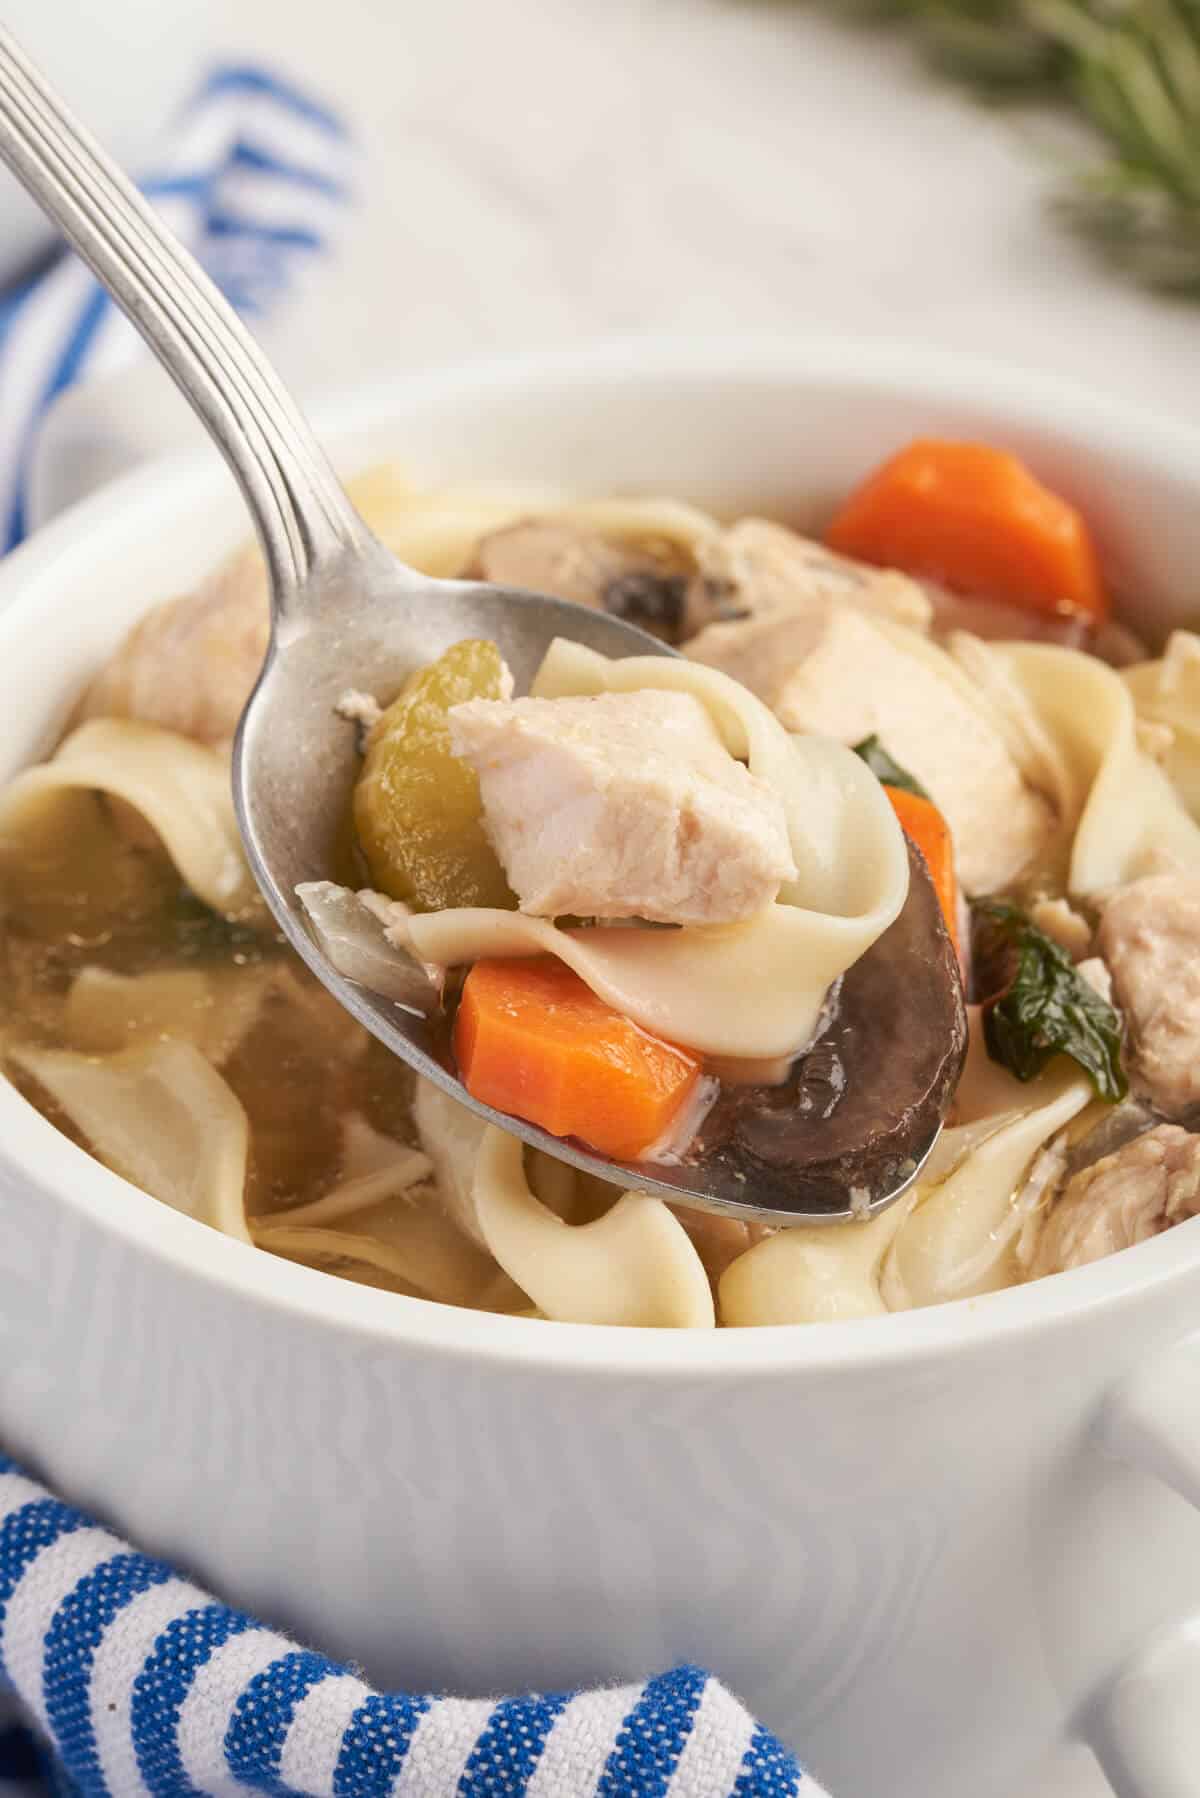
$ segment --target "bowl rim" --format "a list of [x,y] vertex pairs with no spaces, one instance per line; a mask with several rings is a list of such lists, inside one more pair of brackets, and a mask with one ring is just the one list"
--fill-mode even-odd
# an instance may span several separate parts
[[[0,1080],[0,1162],[138,1254],[183,1277],[310,1326],[374,1345],[539,1369],[547,1376],[743,1378],[808,1369],[923,1363],[954,1349],[969,1354],[1010,1339],[1072,1328],[1081,1318],[1157,1298],[1191,1275],[1200,1256],[1200,1218],[1108,1259],[1032,1284],[929,1308],[812,1326],[780,1325],[709,1331],[615,1327],[507,1317],[369,1289],[271,1256],[187,1218],[113,1173],[60,1133],[6,1081]],[[1057,376],[909,342],[821,334],[805,338],[611,339],[593,346],[495,356],[356,384],[311,409],[318,432],[334,451],[428,401],[538,383],[777,379],[971,403],[1014,425],[1037,424],[1190,483],[1200,465],[1200,429],[1107,398]],[[24,632],[45,603],[44,584],[64,548],[103,530],[128,534],[135,517],[156,507],[197,508],[226,491],[227,476],[209,450],[154,458],[67,509],[0,564],[0,666],[17,665],[4,649]]]

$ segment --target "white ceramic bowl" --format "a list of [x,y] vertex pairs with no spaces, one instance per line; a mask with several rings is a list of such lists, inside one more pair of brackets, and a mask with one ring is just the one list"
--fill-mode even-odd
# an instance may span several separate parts
[[[175,1214],[99,1167],[0,1084],[0,1439],[73,1498],[258,1612],[364,1664],[376,1680],[486,1693],[644,1673],[687,1656],[714,1668],[803,1753],[840,1798],[1007,1798],[1065,1735],[1083,1731],[1138,1798],[1194,1795],[1200,1682],[1187,1614],[1200,1606],[1200,1525],[1175,1490],[1200,1499],[1200,1349],[1186,1342],[1200,1309],[1200,1224],[1192,1223],[1117,1258],[1029,1288],[874,1322],[698,1335],[553,1325],[465,1313],[377,1293],[255,1253]],[[328,416],[326,436],[348,468],[388,452],[430,476],[554,477],[588,488],[653,488],[723,505],[819,506],[915,432],[982,434],[1011,445],[1087,509],[1134,617],[1161,629],[1192,599],[1200,552],[1200,437],[1038,380],[913,352],[825,342],[799,348],[708,344],[543,357],[375,386]],[[0,568],[0,778],[48,746],[83,678],[149,603],[190,583],[245,526],[227,477],[208,461],[149,467],[71,511]]]

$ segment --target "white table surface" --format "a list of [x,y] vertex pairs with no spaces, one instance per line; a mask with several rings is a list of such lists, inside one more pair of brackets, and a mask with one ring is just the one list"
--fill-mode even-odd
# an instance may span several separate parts
[[836,27],[812,7],[777,0],[314,0],[224,0],[230,45],[272,54],[337,98],[360,129],[366,154],[362,205],[337,268],[322,277],[284,339],[283,352],[307,382],[338,381],[383,364],[417,367],[482,352],[650,331],[802,332],[815,326],[907,337],[989,353],[1021,366],[1049,367],[1149,406],[1195,416],[1200,409],[1200,308],[1148,297],[1099,266],[1040,207],[1049,173],[1025,123],[980,109],[915,63],[900,38]]
[[[308,392],[386,367],[423,367],[475,354],[647,332],[801,332],[813,327],[906,337],[987,353],[1021,367],[1051,368],[1144,405],[1193,417],[1200,413],[1200,309],[1149,298],[1099,266],[1044,214],[1047,171],[1023,124],[979,109],[918,67],[898,39],[840,29],[809,8],[776,0],[311,0],[219,0],[230,50],[269,55],[342,105],[362,135],[362,201],[337,262],[322,272],[274,342],[281,360]],[[1108,1789],[1082,1751],[1067,1755],[1018,1798],[1092,1798]]]

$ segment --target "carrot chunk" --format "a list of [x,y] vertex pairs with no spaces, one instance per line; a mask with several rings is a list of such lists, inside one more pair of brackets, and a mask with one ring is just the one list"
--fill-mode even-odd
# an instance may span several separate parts
[[931,800],[905,790],[885,785],[884,790],[907,837],[921,851],[929,870],[956,953],[960,950],[958,888],[953,858],[952,838],[944,817]]
[[613,1159],[634,1159],[666,1131],[698,1080],[702,1063],[696,1055],[653,1037],[599,999],[575,973],[552,957],[477,961],[466,978],[454,1030],[454,1050],[467,1092],[499,1110],[537,1124],[557,1136],[574,1136]]
[[1049,613],[1070,612],[1101,623],[1109,611],[1094,547],[1083,519],[1071,505],[1041,484],[1016,456],[981,443],[920,440],[907,446],[866,479],[846,500],[826,532],[829,545],[839,553],[936,581],[956,591]]

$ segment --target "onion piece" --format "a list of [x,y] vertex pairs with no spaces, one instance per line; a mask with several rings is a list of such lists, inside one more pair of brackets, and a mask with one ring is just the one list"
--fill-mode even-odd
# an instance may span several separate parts
[[307,882],[295,888],[319,945],[339,974],[409,1009],[427,1015],[438,1008],[441,998],[440,983],[403,948],[396,944],[379,912],[367,903],[367,896],[329,881]]

